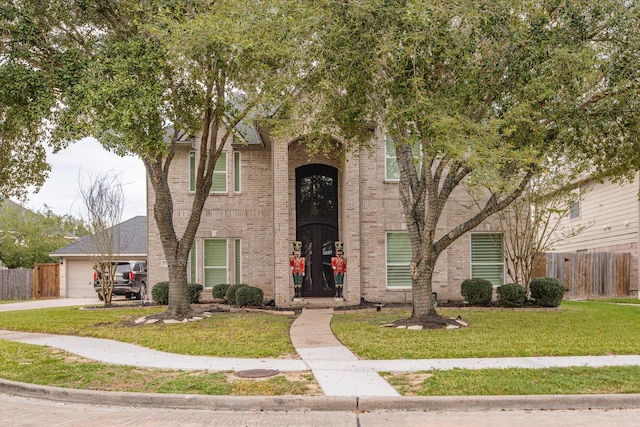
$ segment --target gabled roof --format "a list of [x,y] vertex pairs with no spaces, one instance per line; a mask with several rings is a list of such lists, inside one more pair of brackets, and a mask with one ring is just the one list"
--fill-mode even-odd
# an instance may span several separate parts
[[[136,216],[113,227],[119,227],[120,235],[120,248],[113,247],[113,252],[123,255],[147,255],[147,216]],[[96,253],[94,245],[92,244],[90,236],[83,236],[83,237],[66,246],[51,253],[50,256],[79,255],[92,255]]]

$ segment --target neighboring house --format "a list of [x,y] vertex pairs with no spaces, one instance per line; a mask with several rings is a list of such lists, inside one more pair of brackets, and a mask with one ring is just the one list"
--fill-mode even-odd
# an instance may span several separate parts
[[572,227],[585,227],[583,231],[575,236],[555,244],[553,248],[553,252],[577,252],[581,253],[598,252],[631,253],[631,273],[630,294],[635,296],[638,292],[638,252],[640,235],[639,228],[640,205],[639,201],[640,181],[640,173],[637,172],[631,182],[615,183],[608,180],[601,181],[592,179],[582,181],[574,191],[579,192],[579,200],[571,207],[570,214],[561,221],[560,229],[568,229]]
[[[91,242],[90,236],[85,236],[68,245],[51,253],[50,256],[59,258],[60,267],[60,297],[92,297],[96,296],[93,286],[93,267],[96,260],[96,251]],[[147,260],[147,218],[143,216],[136,216],[117,225],[120,230],[120,248],[114,247],[114,254],[119,252],[121,260]]]
[[[189,281],[202,284],[207,288],[220,283],[244,283],[262,288],[267,299],[273,298],[278,307],[295,307],[293,282],[289,262],[293,241],[303,241],[302,253],[307,264],[302,293],[304,300],[326,298],[326,304],[333,304],[335,289],[331,267],[331,257],[335,254],[334,241],[344,241],[344,254],[348,261],[343,293],[347,304],[357,304],[364,300],[371,302],[411,302],[410,258],[411,252],[398,186],[399,172],[392,143],[382,134],[376,134],[378,142],[373,153],[348,154],[342,162],[338,156],[317,155],[310,158],[299,138],[275,139],[254,131],[228,145],[217,162],[212,191],[206,202],[190,258]],[[505,283],[503,250],[493,242],[503,238],[494,221],[481,224],[478,229],[455,242],[439,259],[432,287],[439,300],[461,300],[460,283],[471,276],[492,279],[495,285]],[[198,137],[179,144],[170,177],[174,207],[174,222],[178,235],[183,231],[190,214],[193,198],[195,161],[200,143]],[[149,226],[148,271],[150,284],[168,280],[168,270],[153,215],[154,192],[149,184],[147,193]],[[442,216],[439,232],[444,232],[469,217],[476,208],[465,191],[457,189]]]

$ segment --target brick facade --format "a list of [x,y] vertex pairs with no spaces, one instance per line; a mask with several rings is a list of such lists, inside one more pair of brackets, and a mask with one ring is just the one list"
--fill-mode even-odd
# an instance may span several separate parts
[[[336,156],[317,155],[310,158],[303,145],[294,140],[268,140],[264,146],[226,147],[228,193],[212,194],[207,200],[196,239],[196,277],[190,281],[203,283],[203,243],[207,238],[227,239],[228,267],[228,283],[241,282],[262,288],[267,299],[273,298],[278,307],[292,307],[293,283],[289,269],[290,246],[296,237],[296,205],[295,170],[300,166],[317,163],[329,165],[338,169],[338,235],[344,243],[349,266],[345,279],[344,296],[348,304],[357,304],[362,299],[372,302],[411,302],[411,289],[386,289],[386,232],[407,230],[396,182],[385,182],[385,155],[384,138],[379,134],[377,147],[372,153],[348,154],[343,162]],[[432,288],[440,300],[460,300],[460,283],[471,276],[469,235],[465,235],[443,253],[438,262]],[[184,144],[177,153],[170,177],[174,206],[174,220],[178,236],[183,232],[194,196],[189,191],[189,152],[193,149],[190,144]],[[154,191],[149,185],[148,196],[149,239],[148,243],[149,281],[154,284],[169,278],[153,214]],[[438,232],[442,233],[468,218],[474,206],[467,193],[458,188],[443,214]],[[233,151],[239,152],[241,157],[241,192],[233,192]],[[241,278],[234,277],[233,259],[235,238],[241,241]],[[481,224],[481,231],[497,231],[496,223]]]

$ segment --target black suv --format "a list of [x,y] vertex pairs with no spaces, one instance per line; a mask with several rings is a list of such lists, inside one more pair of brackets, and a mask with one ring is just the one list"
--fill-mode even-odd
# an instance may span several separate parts
[[[147,266],[146,261],[119,261],[116,266],[116,271],[114,284],[113,295],[123,295],[129,298],[134,298],[139,300],[146,297]],[[94,289],[98,294],[99,299],[102,300],[100,279],[102,279],[102,273],[98,268],[94,272],[94,278],[93,283]]]

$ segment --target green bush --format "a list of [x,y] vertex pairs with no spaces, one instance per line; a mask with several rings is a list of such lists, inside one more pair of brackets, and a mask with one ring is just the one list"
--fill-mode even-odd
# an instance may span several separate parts
[[[168,305],[169,299],[169,282],[164,281],[156,283],[152,290],[152,298],[155,303],[162,305]],[[203,286],[199,284],[195,284],[191,283],[193,284],[188,284],[188,289],[189,299],[190,303],[198,303],[203,290]]]
[[229,286],[225,295],[228,304],[233,305],[237,305],[236,298],[235,298],[237,290],[248,285],[244,284],[234,284]]
[[522,307],[526,300],[526,290],[521,286],[517,284],[506,284],[501,286],[497,287],[497,305],[504,307]]
[[228,289],[230,286],[230,284],[217,284],[212,287],[212,296],[217,299],[223,299],[226,297],[226,293]]
[[561,303],[566,291],[565,286],[555,278],[547,277],[533,279],[530,283],[529,290],[530,288],[531,297],[537,305],[545,307],[558,307]]
[[199,284],[192,283],[188,284],[188,290],[190,303],[194,304],[199,302],[201,294],[203,290],[203,286],[200,284]]
[[155,303],[162,305],[168,305],[169,297],[169,282],[160,282],[156,283],[152,289],[152,298]]
[[258,306],[262,305],[264,296],[262,289],[257,287],[251,286],[243,286],[238,289],[235,294],[236,304],[240,306]]
[[463,297],[470,305],[487,306],[491,305],[493,286],[491,282],[485,279],[477,278],[473,279],[468,279],[463,281],[461,285],[461,293]]

